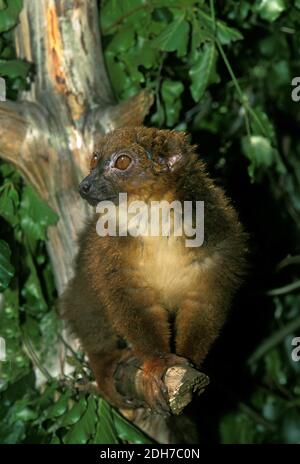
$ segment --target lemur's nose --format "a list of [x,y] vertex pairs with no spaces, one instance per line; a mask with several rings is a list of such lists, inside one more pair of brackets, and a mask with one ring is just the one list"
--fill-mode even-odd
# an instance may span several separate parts
[[79,193],[84,196],[88,194],[90,190],[91,186],[91,181],[90,183],[89,179],[85,179],[80,183],[79,188]]

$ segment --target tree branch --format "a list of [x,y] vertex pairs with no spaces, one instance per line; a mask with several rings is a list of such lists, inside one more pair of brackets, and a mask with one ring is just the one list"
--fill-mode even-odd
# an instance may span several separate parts
[[51,129],[49,126],[49,117],[46,110],[39,105],[31,102],[14,102],[6,101],[0,103],[0,157],[5,160],[13,163],[16,167],[41,196],[44,200],[49,201],[49,198],[54,191],[54,180],[49,174],[53,175],[55,166],[57,166],[57,155],[55,151],[50,149]]
[[22,103],[4,102],[0,102],[0,156],[4,159],[11,162],[19,169],[21,169],[23,165],[23,159],[19,156],[29,127],[27,119],[24,116],[22,112]]
[[[167,371],[163,379],[168,391],[168,399],[171,412],[174,416],[181,414],[183,410],[192,400],[193,393],[201,394],[209,383],[209,379],[204,373],[200,372],[193,368],[188,366],[171,366]],[[141,378],[143,373],[141,368],[136,359],[131,359],[124,363],[120,364],[115,373],[115,382],[117,390],[124,396],[137,399],[145,403],[144,390],[144,385]]]
[[105,110],[99,106],[90,111],[85,122],[84,135],[84,140],[95,140],[99,135],[110,131],[120,127],[133,127],[141,125],[144,119],[153,103],[153,96],[148,90],[143,90],[131,98],[116,105],[107,107]]
[[111,118],[113,118],[115,126],[116,127],[140,126],[143,122],[144,119],[153,103],[154,99],[153,95],[147,90],[144,90],[139,93],[133,97],[125,101],[114,107],[110,108],[109,112]]

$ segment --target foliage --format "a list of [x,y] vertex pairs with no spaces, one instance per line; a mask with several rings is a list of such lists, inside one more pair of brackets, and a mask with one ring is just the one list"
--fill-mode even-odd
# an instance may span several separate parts
[[[51,365],[44,366],[45,359],[49,360],[49,351],[53,349],[53,355],[58,344],[58,328],[59,322],[54,311],[55,292],[53,279],[44,244],[47,226],[55,224],[58,219],[51,209],[39,199],[31,187],[26,186],[12,167],[2,163],[0,167],[2,182],[0,197],[1,230],[9,242],[0,240],[0,279],[1,291],[5,290],[0,313],[0,334],[6,341],[6,361],[1,363],[1,375],[0,392],[1,396],[0,421],[0,443],[116,443],[129,441],[136,443],[150,441],[126,421],[103,400],[79,392],[74,383],[83,377],[88,378],[89,372],[85,372],[82,354],[68,360],[76,366],[72,379],[65,378],[61,382],[50,375]],[[33,370],[33,365],[37,368],[47,382],[40,390],[36,388],[36,376],[38,372]],[[7,290],[15,269],[16,277]]]
[[[145,86],[157,96],[148,123],[190,132],[216,181],[225,186],[240,210],[242,219],[252,236],[252,276],[249,284],[236,304],[243,307],[244,314],[240,317],[236,308],[224,334],[207,361],[207,369],[216,383],[219,378],[219,388],[211,386],[205,399],[199,402],[199,413],[203,423],[202,437],[205,442],[210,439],[227,443],[300,442],[300,401],[298,384],[300,365],[291,360],[292,339],[300,330],[299,293],[299,269],[288,260],[276,271],[276,266],[281,259],[299,252],[299,245],[296,240],[299,229],[299,156],[300,146],[296,137],[300,114],[291,98],[291,79],[299,73],[298,57],[300,15],[299,2],[275,0],[237,1],[152,1],[134,0],[122,2],[122,7],[112,0],[103,1],[101,26],[105,41],[105,57],[116,96],[124,100]],[[224,389],[224,377],[232,379]],[[267,296],[268,288],[280,287]],[[215,398],[224,397],[223,403]]]
[[[300,4],[298,0],[213,1],[177,0],[102,0],[101,5],[101,26],[106,63],[116,97],[123,101],[145,87],[154,93],[156,99],[146,124],[189,131],[216,182],[225,187],[240,212],[242,221],[251,235],[252,265],[249,281],[236,302],[230,321],[207,361],[205,368],[213,381],[205,396],[193,408],[202,441],[230,443],[300,442],[300,395],[299,382],[300,364],[291,360],[292,338],[300,333],[299,279],[300,181],[298,129],[300,112],[291,98],[291,79],[300,74],[298,55],[299,46]],[[75,381],[88,374],[81,355],[72,361],[76,366],[75,375],[60,382],[50,377],[51,366],[43,366],[45,351],[55,348],[58,322],[54,312],[55,290],[44,243],[47,227],[57,219],[11,167],[2,162],[0,173],[3,181],[0,190],[1,239],[0,246],[0,289],[4,296],[0,313],[0,335],[7,340],[8,363],[1,363],[0,442],[89,443],[141,442],[147,440],[102,400],[80,393],[74,386]],[[15,59],[10,33],[16,22],[21,5],[19,0],[0,0],[0,74],[7,78],[9,98],[15,98],[17,92],[28,84],[32,71],[27,64]],[[48,381],[40,395],[35,382],[37,373],[36,364]]]
[[[6,342],[6,361],[0,361],[0,443],[118,443],[122,442],[143,443],[151,443],[148,439],[122,417],[102,399],[79,392],[75,385],[75,380],[79,381],[83,374],[86,379],[89,374],[82,367],[83,355],[78,354],[78,358],[70,358],[69,362],[75,364],[75,371],[72,379],[57,380],[51,376],[51,371],[54,366],[49,365],[49,359],[57,357],[59,322],[55,310],[56,291],[45,245],[47,227],[56,223],[59,218],[45,203],[41,201],[31,187],[25,185],[20,176],[11,165],[1,162],[0,167],[0,218],[1,230],[0,251],[0,311],[0,335]],[[19,90],[26,88],[30,69],[29,64],[15,58],[12,45],[11,28],[15,25],[22,5],[20,0],[0,1],[0,75],[6,78],[8,98],[14,98]],[[49,356],[52,350],[53,356]]]

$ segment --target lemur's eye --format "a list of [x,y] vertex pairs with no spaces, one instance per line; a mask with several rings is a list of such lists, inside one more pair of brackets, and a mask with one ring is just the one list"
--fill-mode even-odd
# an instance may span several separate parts
[[126,170],[129,166],[131,164],[132,160],[128,155],[122,154],[117,158],[115,162],[114,167],[120,170]]
[[90,164],[90,168],[91,170],[95,168],[97,166],[100,156],[99,152],[94,152],[92,156]]

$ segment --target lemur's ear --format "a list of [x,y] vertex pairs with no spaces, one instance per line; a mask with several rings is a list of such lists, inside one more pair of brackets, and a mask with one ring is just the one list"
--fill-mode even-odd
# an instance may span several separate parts
[[161,157],[159,157],[159,161],[164,165],[167,171],[173,172],[182,167],[186,160],[189,155],[189,149],[190,145],[187,136],[184,132],[180,131],[173,131],[168,133],[164,142],[164,149]]
[[178,166],[182,164],[180,162],[182,159],[182,153],[178,153],[170,156],[166,155],[163,157],[158,157],[157,161],[153,162],[155,172],[171,172],[176,170]]
[[167,165],[170,171],[172,171],[176,169],[181,165],[181,161],[183,160],[183,156],[184,157],[182,152],[179,152],[179,153],[171,155],[167,160]]

